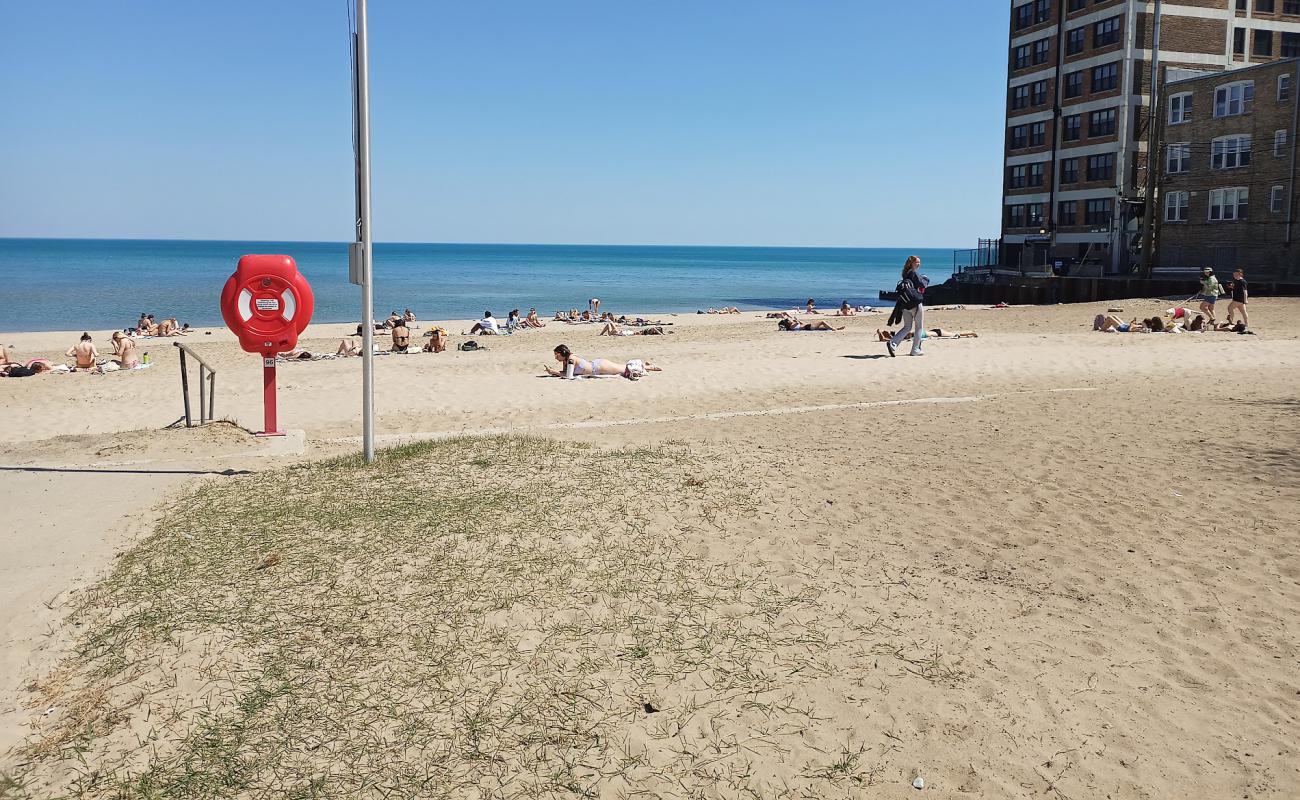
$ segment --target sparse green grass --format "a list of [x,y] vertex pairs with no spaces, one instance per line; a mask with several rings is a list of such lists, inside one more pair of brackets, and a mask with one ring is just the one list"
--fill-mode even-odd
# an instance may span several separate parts
[[[875,773],[858,765],[865,750],[845,751],[828,765],[805,764],[799,786],[765,782],[762,760],[787,756],[795,740],[824,720],[814,704],[788,693],[790,686],[832,675],[827,656],[840,648],[892,655],[930,681],[954,676],[941,655],[893,646],[894,631],[851,623],[824,607],[815,588],[787,589],[773,582],[763,563],[711,562],[698,546],[702,536],[744,516],[754,501],[753,487],[708,478],[707,463],[679,444],[610,451],[538,438],[500,437],[411,444],[380,452],[373,468],[353,456],[199,485],[164,515],[157,532],[121,558],[114,572],[90,592],[74,615],[85,633],[76,656],[39,686],[39,705],[58,708],[26,751],[26,771],[0,785],[0,796],[26,797],[16,779],[30,777],[77,798],[142,799],[252,797],[348,798],[373,794],[431,797],[593,797],[613,786],[629,798],[658,785],[662,796],[695,796],[711,787],[728,796],[827,796],[832,787],[865,785]],[[752,719],[749,729],[728,720],[739,713]]]

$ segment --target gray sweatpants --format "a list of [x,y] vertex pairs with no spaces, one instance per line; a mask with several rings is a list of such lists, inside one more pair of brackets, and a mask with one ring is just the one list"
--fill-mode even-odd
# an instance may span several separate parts
[[902,343],[910,329],[913,334],[911,350],[912,355],[920,354],[922,350],[922,345],[924,329],[924,305],[919,305],[913,309],[905,309],[902,314],[902,326],[899,330],[891,339],[891,343],[896,347]]

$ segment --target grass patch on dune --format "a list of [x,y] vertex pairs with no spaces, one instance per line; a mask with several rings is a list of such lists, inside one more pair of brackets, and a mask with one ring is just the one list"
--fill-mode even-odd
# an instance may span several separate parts
[[[413,444],[382,452],[373,468],[351,457],[204,484],[173,505],[154,534],[127,554],[73,616],[85,634],[77,655],[37,688],[40,707],[54,708],[25,753],[26,766],[0,794],[20,797],[40,786],[74,797],[153,798],[418,796],[423,797],[555,797],[632,796],[657,786],[674,797],[711,789],[729,796],[773,796],[795,790],[830,797],[846,775],[871,774],[862,754],[805,769],[799,783],[771,792],[755,762],[785,752],[815,720],[811,706],[787,691],[793,684],[827,674],[826,654],[865,637],[823,610],[812,590],[784,590],[756,564],[708,561],[699,542],[725,520],[744,516],[754,494],[734,479],[709,480],[708,465],[680,445],[607,451],[538,438],[504,437]],[[760,722],[725,722],[743,713]]]

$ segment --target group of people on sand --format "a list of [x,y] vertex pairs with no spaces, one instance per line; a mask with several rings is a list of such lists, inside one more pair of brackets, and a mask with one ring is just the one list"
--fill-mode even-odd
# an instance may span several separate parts
[[153,314],[141,313],[140,317],[134,328],[125,329],[122,333],[131,336],[167,337],[176,336],[187,336],[191,331],[189,324],[180,324],[175,317],[164,319],[160,322],[156,322]]
[[101,359],[90,332],[83,332],[78,341],[65,351],[65,356],[72,360],[70,364],[56,365],[44,358],[35,358],[24,362],[14,360],[9,349],[0,344],[0,377],[28,377],[48,372],[63,372],[72,371],[99,374],[109,371],[136,369],[142,366],[134,339],[122,331],[115,331],[112,335],[113,350],[111,358]]
[[1231,296],[1226,321],[1220,322],[1215,316],[1215,305],[1224,292],[1211,268],[1203,268],[1198,292],[1194,297],[1199,301],[1198,312],[1182,305],[1169,308],[1163,314],[1141,319],[1134,318],[1127,321],[1113,313],[1099,314],[1093,318],[1093,331],[1121,333],[1175,333],[1212,331],[1250,334],[1246,307],[1249,299],[1248,285],[1241,267],[1233,271],[1233,282],[1228,284],[1227,291]]

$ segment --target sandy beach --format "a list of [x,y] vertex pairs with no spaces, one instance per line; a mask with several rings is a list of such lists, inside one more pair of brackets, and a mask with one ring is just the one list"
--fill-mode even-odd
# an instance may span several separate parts
[[[441,491],[518,491],[511,479],[572,488],[563,510],[586,523],[613,518],[664,545],[664,559],[704,586],[715,569],[739,569],[766,587],[752,596],[718,588],[698,624],[721,625],[764,597],[800,599],[774,608],[743,657],[715,641],[691,670],[670,659],[648,674],[603,669],[596,706],[619,709],[634,694],[658,716],[608,713],[574,783],[591,796],[903,797],[913,794],[941,797],[1280,798],[1300,796],[1300,548],[1295,521],[1300,510],[1300,300],[1253,299],[1250,334],[1096,334],[1092,316],[1118,306],[1124,319],[1147,317],[1171,305],[1165,300],[1000,309],[929,310],[928,326],[977,331],[979,338],[928,341],[924,358],[890,358],[875,336],[888,313],[822,317],[845,331],[784,333],[758,312],[725,316],[640,314],[672,324],[666,337],[596,337],[596,326],[557,324],[507,337],[476,337],[487,351],[455,352],[470,321],[441,322],[453,335],[448,352],[376,358],[376,412],[380,446],[476,434],[529,434],[582,451],[529,450],[497,463],[490,451],[435,450],[392,479],[433,504]],[[218,370],[216,416],[235,424],[163,431],[181,415],[177,350],[170,339],[140,342],[153,361],[149,370],[0,380],[5,426],[0,438],[0,482],[8,522],[1,537],[0,796],[110,796],[151,762],[126,753],[119,728],[170,753],[196,721],[179,715],[171,728],[124,698],[156,690],[148,673],[122,679],[105,736],[81,743],[59,739],[92,635],[114,562],[165,562],[167,536],[200,535],[179,522],[197,487],[256,486],[257,478],[359,449],[360,358],[285,363],[278,368],[282,425],[306,432],[303,450],[254,441],[241,430],[261,427],[261,365],[223,329],[200,329],[184,339]],[[643,379],[553,380],[542,372],[561,342],[585,358],[646,359],[664,367]],[[211,665],[184,644],[237,632],[188,628],[166,647],[174,686],[198,686]],[[0,334],[17,359],[61,356],[81,331]],[[297,785],[266,765],[245,784],[210,796],[256,796]],[[299,345],[330,354],[351,325],[309,327]],[[622,546],[577,530],[546,544],[590,554]],[[542,624],[522,606],[497,621],[522,642]],[[478,796],[526,795],[503,766],[496,793],[474,772]],[[603,474],[596,453],[644,449],[644,471],[634,457]],[[365,792],[326,769],[320,797]],[[739,689],[719,677],[744,667],[763,674]],[[502,765],[533,764],[498,738]],[[611,740],[637,761],[614,770]],[[270,485],[262,502],[272,506],[286,497]],[[674,614],[652,602],[647,619]],[[231,643],[231,664],[251,656]],[[104,354],[109,332],[91,331]],[[594,475],[589,496],[575,475]],[[420,761],[412,752],[384,764]]]

